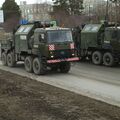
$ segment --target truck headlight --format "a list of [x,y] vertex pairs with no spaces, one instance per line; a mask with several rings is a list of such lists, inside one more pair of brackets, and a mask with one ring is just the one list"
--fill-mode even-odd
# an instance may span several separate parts
[[73,56],[75,56],[74,52],[72,55]]
[[54,58],[53,54],[51,57],[52,58]]
[[38,48],[39,46],[34,44],[34,48]]

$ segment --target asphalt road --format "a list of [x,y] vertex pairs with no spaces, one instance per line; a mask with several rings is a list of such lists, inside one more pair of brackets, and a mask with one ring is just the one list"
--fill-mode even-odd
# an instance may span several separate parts
[[97,66],[87,63],[77,63],[72,65],[72,68],[69,74],[60,74],[62,73],[48,71],[48,74],[44,76],[37,76],[33,74],[27,73],[24,69],[24,65],[20,63],[17,67],[13,68],[11,68],[5,67],[0,64],[0,69],[8,71],[24,76],[31,78],[38,81],[52,85],[60,88],[68,90],[73,92],[99,100],[115,105],[120,106],[120,66],[116,66],[115,68],[110,68],[102,66]]

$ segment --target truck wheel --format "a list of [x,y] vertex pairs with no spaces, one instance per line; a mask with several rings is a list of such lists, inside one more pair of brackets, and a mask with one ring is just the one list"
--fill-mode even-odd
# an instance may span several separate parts
[[109,53],[105,53],[103,57],[103,62],[105,66],[112,67],[115,63],[114,58],[112,54],[108,52]]
[[32,73],[33,69],[33,61],[32,57],[28,56],[29,57],[26,57],[24,62],[25,68],[26,71]]
[[33,61],[33,70],[36,75],[44,75],[46,72],[46,68],[45,68],[43,63],[42,62],[39,58],[35,58]]
[[12,52],[10,53],[8,53],[7,56],[7,65],[10,67],[14,67],[15,65],[15,58]]
[[1,61],[2,59],[2,64],[5,66],[7,66],[7,57],[6,53],[3,52],[1,58],[2,58]]
[[71,65],[69,62],[64,62],[66,63],[61,63],[60,68],[60,72],[63,73],[68,73],[70,71]]
[[102,64],[102,53],[98,51],[95,51],[92,55],[92,61],[95,65],[99,65]]

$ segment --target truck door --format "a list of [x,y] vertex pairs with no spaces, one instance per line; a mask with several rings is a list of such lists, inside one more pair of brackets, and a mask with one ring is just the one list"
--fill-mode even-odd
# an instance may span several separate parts
[[[46,49],[45,50],[46,46],[46,38],[45,33],[41,33],[41,31],[37,31],[39,32],[35,32],[34,37],[34,49],[38,49],[38,50],[40,54],[44,55],[46,52],[45,53]],[[39,45],[39,50],[38,48]],[[36,48],[36,46],[37,46],[37,47]]]
[[111,43],[114,50],[119,51],[120,51],[120,34],[119,36],[120,32],[118,30],[114,30],[113,32],[112,30],[111,39],[112,37]]

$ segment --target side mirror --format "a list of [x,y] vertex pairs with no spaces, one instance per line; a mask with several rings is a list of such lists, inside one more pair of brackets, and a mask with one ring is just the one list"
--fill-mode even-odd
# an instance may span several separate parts
[[41,35],[39,35],[39,36],[39,40],[41,43],[42,39]]
[[40,34],[39,37],[39,41],[45,43],[45,35],[44,34]]

